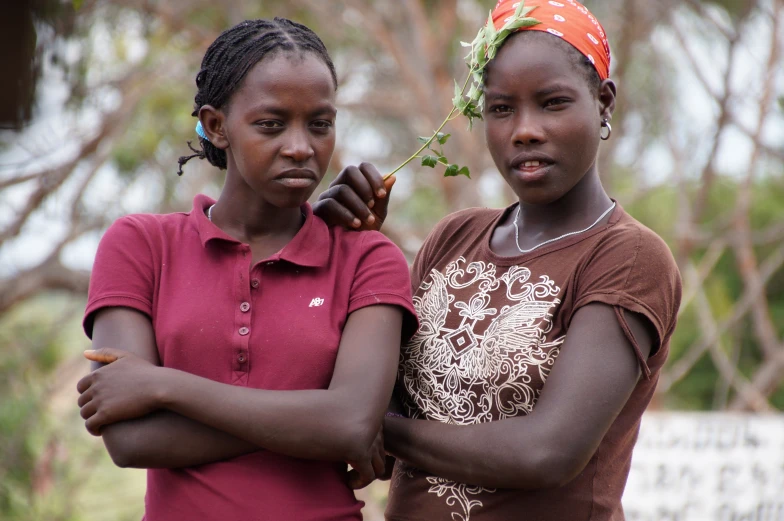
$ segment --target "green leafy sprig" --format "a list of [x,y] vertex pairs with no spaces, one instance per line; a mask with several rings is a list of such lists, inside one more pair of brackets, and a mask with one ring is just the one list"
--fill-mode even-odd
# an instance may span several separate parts
[[[521,0],[518,5],[513,16],[509,17],[500,30],[495,29],[491,13],[485,26],[480,29],[472,43],[461,42],[462,46],[472,48],[465,59],[469,67],[468,75],[462,87],[456,82],[452,109],[446,118],[430,137],[419,137],[422,146],[404,162],[383,178],[387,179],[416,158],[420,158],[422,166],[434,168],[440,163],[445,166],[444,177],[463,175],[470,178],[470,172],[468,167],[450,163],[444,154],[442,148],[451,135],[441,132],[447,123],[460,115],[467,116],[471,130],[474,119],[482,119],[482,111],[484,99],[484,90],[483,86],[484,70],[489,62],[495,57],[498,50],[509,35],[518,29],[535,25],[541,22],[527,15],[537,7],[525,7],[525,2]],[[420,155],[425,149],[434,154]]]
[[[423,143],[426,149],[436,155],[427,155],[421,156],[421,165],[426,167],[435,168],[438,163],[445,165],[444,177],[448,177],[460,175],[464,175],[470,178],[470,173],[468,167],[460,167],[455,164],[450,164],[443,152],[442,146],[446,143],[451,134],[445,134],[438,131],[434,137],[419,137],[418,140]],[[437,151],[434,147],[437,142],[440,145]]]

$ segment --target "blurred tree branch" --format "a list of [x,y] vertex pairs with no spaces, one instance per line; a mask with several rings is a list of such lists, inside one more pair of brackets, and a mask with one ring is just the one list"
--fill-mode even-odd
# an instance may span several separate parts
[[60,262],[60,254],[63,248],[87,232],[99,230],[105,227],[107,223],[102,217],[89,217],[83,213],[85,191],[99,170],[107,162],[112,141],[124,131],[139,101],[151,87],[149,71],[136,70],[114,84],[123,100],[116,109],[103,115],[102,121],[94,135],[80,144],[73,158],[61,164],[13,177],[0,184],[0,191],[16,184],[24,182],[35,182],[35,186],[10,224],[0,230],[0,246],[19,235],[32,215],[41,208],[45,201],[59,191],[65,182],[74,176],[80,166],[88,165],[88,171],[71,200],[70,221],[68,230],[46,259],[37,265],[16,273],[11,277],[0,278],[0,315],[16,304],[43,291],[57,289],[85,295],[89,281],[89,273],[68,268]]

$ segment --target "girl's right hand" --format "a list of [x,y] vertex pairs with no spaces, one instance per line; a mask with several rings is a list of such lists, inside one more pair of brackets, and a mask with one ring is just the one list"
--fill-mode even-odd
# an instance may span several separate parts
[[319,196],[318,200],[313,206],[314,213],[324,220],[330,226],[339,226],[347,229],[366,230],[379,230],[387,215],[390,191],[396,179],[393,175],[385,181],[383,177],[371,163],[362,163],[358,166],[348,166],[337,176],[328,189]]

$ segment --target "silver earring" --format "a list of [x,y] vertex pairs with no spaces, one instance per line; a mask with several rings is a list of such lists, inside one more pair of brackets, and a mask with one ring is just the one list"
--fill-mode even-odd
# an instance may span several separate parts
[[[604,118],[606,119],[602,119],[600,136],[602,140],[608,140],[610,137],[612,133],[612,128],[610,124],[608,119]],[[606,135],[605,134],[605,129],[607,130]]]

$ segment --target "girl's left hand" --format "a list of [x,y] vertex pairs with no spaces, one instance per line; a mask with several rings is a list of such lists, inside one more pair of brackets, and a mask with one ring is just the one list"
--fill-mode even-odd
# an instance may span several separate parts
[[387,216],[387,211],[392,187],[397,179],[393,176],[386,180],[371,163],[363,163],[358,166],[349,166],[339,173],[327,190],[322,193],[313,205],[313,212],[330,226],[339,226],[347,229],[368,230],[379,230]]
[[77,385],[80,396],[78,400],[81,416],[86,420],[85,426],[92,435],[99,436],[101,428],[106,425],[147,415],[159,408],[155,391],[159,381],[156,376],[160,368],[139,357],[121,349],[103,348],[102,349],[85,351],[85,358],[97,362],[109,364],[94,371],[80,380]]
[[378,432],[366,456],[362,461],[354,462],[347,462],[352,465],[352,470],[348,473],[349,483],[349,487],[353,490],[364,488],[376,479],[390,479],[386,477],[385,460],[386,454],[384,450],[383,431],[382,427]]

